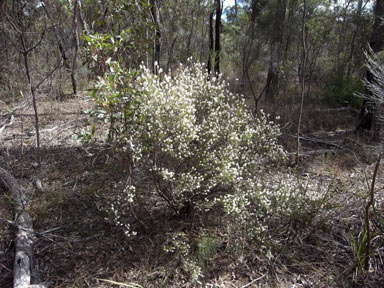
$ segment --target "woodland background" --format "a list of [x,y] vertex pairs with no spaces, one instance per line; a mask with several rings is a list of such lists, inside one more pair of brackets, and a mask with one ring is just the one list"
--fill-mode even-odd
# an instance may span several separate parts
[[[382,132],[382,104],[368,83],[383,84],[366,65],[372,58],[380,68],[384,46],[384,0],[247,0],[229,1],[211,0],[67,0],[1,0],[0,9],[0,166],[10,172],[30,195],[28,209],[34,228],[34,262],[31,266],[33,284],[42,282],[52,287],[193,287],[379,287],[384,279],[383,260],[384,229],[382,177],[379,169]],[[130,222],[138,231],[137,237],[129,238],[106,216],[105,203],[121,185],[126,176],[124,160],[110,141],[107,124],[97,124],[91,116],[98,111],[94,99],[98,81],[112,72],[110,63],[117,63],[124,71],[138,71],[141,64],[147,67],[155,74],[176,73],[180,63],[188,66],[192,62],[202,62],[210,78],[221,73],[229,84],[229,90],[245,100],[251,114],[258,115],[262,110],[281,127],[280,141],[289,158],[271,174],[261,176],[277,182],[292,181],[298,194],[328,191],[315,201],[305,198],[290,198],[295,209],[268,222],[268,241],[258,242],[236,233],[239,228],[220,213],[198,213],[177,219],[155,204],[149,214],[137,208]],[[1,199],[0,226],[0,287],[12,287],[16,223],[14,203],[6,192]],[[170,242],[178,252],[172,254],[162,249]]]

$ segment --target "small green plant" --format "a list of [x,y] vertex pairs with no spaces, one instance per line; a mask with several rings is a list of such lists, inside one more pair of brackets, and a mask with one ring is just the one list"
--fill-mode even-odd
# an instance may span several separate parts
[[79,141],[80,141],[85,144],[89,144],[94,138],[96,130],[96,126],[94,125],[92,125],[90,130],[88,130],[84,128],[79,132],[74,134],[78,137],[75,138]]
[[366,254],[367,238],[367,231],[362,231],[359,235],[357,240],[354,240],[353,236],[352,238],[351,236],[351,246],[354,258],[356,268],[359,273],[363,273]]
[[199,266],[203,267],[216,255],[218,248],[219,242],[217,238],[215,236],[207,234],[208,235],[202,234],[197,240],[197,251],[196,255],[199,265]]

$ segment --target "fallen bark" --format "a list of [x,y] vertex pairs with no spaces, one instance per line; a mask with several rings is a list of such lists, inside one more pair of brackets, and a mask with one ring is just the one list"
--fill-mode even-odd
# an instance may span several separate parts
[[15,257],[13,274],[14,272],[14,277],[13,288],[44,288],[45,286],[41,284],[31,284],[31,272],[33,260],[33,238],[34,234],[31,217],[26,209],[28,202],[28,198],[25,190],[19,185],[14,177],[6,170],[0,167],[0,186],[4,191],[8,191],[10,198],[14,201],[15,217],[15,223],[17,230],[15,241]]

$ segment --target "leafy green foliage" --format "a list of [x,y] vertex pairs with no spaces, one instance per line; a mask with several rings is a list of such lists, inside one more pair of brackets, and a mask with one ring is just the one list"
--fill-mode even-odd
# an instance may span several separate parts
[[355,77],[350,77],[348,78],[340,76],[336,76],[329,79],[325,85],[323,94],[323,98],[327,103],[332,104],[337,104],[343,106],[349,106],[355,108],[360,108],[362,102],[361,98],[357,94],[363,93],[365,88],[363,82],[359,79]]

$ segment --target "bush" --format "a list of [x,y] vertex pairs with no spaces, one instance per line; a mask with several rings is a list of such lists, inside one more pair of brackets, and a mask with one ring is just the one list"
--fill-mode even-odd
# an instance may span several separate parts
[[358,96],[359,93],[363,93],[365,88],[363,82],[359,78],[351,77],[348,78],[343,76],[334,76],[329,79],[325,84],[323,95],[324,101],[328,103],[333,105],[337,104],[343,106],[347,106],[352,107],[358,109],[361,107],[362,101],[361,97]]
[[[105,119],[110,125],[110,139],[128,161],[128,170],[133,175],[134,171],[144,171],[150,178],[157,195],[161,197],[175,215],[187,215],[197,208],[206,209],[215,205],[223,207],[228,214],[234,215],[236,220],[242,222],[263,212],[263,208],[269,200],[261,195],[264,189],[260,182],[259,176],[263,170],[284,158],[286,154],[276,140],[280,132],[278,127],[268,120],[267,116],[262,113],[256,117],[248,113],[243,99],[229,91],[227,83],[219,77],[207,81],[208,77],[202,65],[196,63],[190,67],[182,66],[171,76],[161,72],[156,76],[143,66],[137,72],[123,72],[117,63],[112,63],[111,69],[104,77],[99,79],[94,95],[99,107],[97,115]],[[140,191],[140,182],[130,177],[131,181],[124,190],[129,201],[133,201]]]

